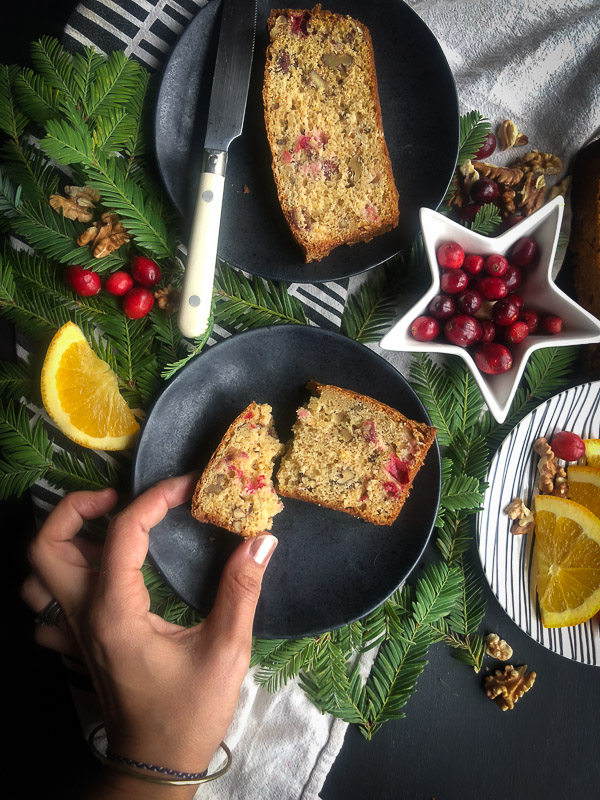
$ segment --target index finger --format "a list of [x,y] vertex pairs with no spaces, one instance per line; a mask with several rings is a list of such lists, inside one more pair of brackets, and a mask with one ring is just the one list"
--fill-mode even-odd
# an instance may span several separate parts
[[132,581],[143,584],[143,579],[140,571],[147,555],[150,530],[163,519],[169,510],[191,499],[199,475],[196,472],[164,480],[140,495],[111,521],[104,548],[98,587],[106,592],[112,589],[118,590],[125,586],[130,586]]

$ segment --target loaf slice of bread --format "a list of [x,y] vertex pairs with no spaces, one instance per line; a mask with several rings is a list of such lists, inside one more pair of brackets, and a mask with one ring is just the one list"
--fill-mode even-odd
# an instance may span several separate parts
[[192,499],[192,515],[201,522],[208,522],[245,537],[254,536],[263,531],[271,530],[274,516],[284,508],[274,490],[272,480],[274,461],[284,449],[278,438],[273,425],[272,410],[269,405],[252,402],[230,425],[203,472]]
[[280,204],[293,236],[304,252],[306,262],[320,260],[339,245],[368,241],[398,225],[398,196],[383,130],[372,42],[368,28],[353,18],[323,10],[318,5],[311,10],[273,9],[268,20],[270,42],[267,52],[263,89],[264,116],[272,158],[272,168]]
[[313,395],[306,404],[297,410],[297,417],[292,429],[293,437],[288,443],[276,476],[276,488],[280,495],[315,503],[322,506],[344,512],[378,525],[390,525],[395,521],[407,498],[413,482],[436,435],[436,428],[406,418],[402,413],[369,397],[343,388],[311,382],[308,386]]

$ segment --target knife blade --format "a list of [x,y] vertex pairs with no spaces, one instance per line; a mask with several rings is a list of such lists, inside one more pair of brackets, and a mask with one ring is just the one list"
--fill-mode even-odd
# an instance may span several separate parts
[[211,311],[215,268],[229,147],[232,141],[242,133],[253,57],[257,9],[257,0],[224,0],[204,145],[202,166],[192,224],[178,317],[179,330],[187,338],[194,338],[202,335],[207,329]]

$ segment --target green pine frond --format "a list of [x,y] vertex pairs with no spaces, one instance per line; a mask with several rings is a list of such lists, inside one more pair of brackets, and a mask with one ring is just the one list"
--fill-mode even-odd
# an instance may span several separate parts
[[398,291],[398,271],[388,266],[365,280],[359,287],[355,294],[348,296],[341,319],[340,332],[349,337],[364,344],[378,342],[389,329],[397,317]]
[[472,428],[465,430],[458,430],[454,435],[452,442],[448,447],[446,452],[450,459],[453,466],[453,471],[455,475],[465,474],[483,481],[487,473],[489,462],[489,450],[485,436]]
[[436,543],[446,563],[453,566],[460,563],[458,560],[462,554],[468,551],[471,546],[473,538],[473,531],[470,519],[466,516],[462,516],[459,514],[444,514],[442,517],[442,523],[436,528],[438,536]]
[[[165,380],[169,380],[193,358],[201,352],[212,335],[214,327],[214,310],[209,317],[207,329],[203,335],[194,339],[187,353],[174,362],[167,363],[161,370],[161,377]],[[184,340],[182,340],[182,347],[185,347]],[[214,299],[213,301],[213,310],[214,308]]]
[[10,496],[20,496],[45,475],[52,464],[52,444],[48,437],[41,419],[31,424],[26,408],[21,404],[10,403],[5,406],[0,406],[0,486],[0,501]]
[[268,691],[273,693],[300,674],[301,670],[309,668],[315,656],[316,648],[316,640],[311,637],[298,639],[284,640],[254,640],[251,667],[258,666],[255,676],[256,682]]
[[356,679],[358,670],[349,672],[346,659],[341,649],[328,633],[318,639],[316,652],[309,671],[302,671],[300,678],[300,685],[316,707],[323,712],[356,724],[364,724],[366,720],[362,712],[361,685]]
[[176,597],[167,585],[162,577],[148,560],[142,567],[142,574],[150,599],[150,611],[162,617],[168,622],[185,627],[190,627],[197,624],[201,621],[200,615],[182,600]]
[[106,157],[113,155],[127,147],[131,142],[136,132],[136,120],[122,108],[117,108],[107,112],[104,116],[97,119],[94,125],[92,136],[94,149]]
[[457,164],[459,166],[463,164],[468,160],[472,160],[484,143],[491,130],[491,123],[479,111],[473,110],[460,117],[459,151]]
[[92,47],[88,47],[83,50],[72,54],[73,77],[77,87],[77,92],[81,107],[87,118],[91,113],[89,109],[91,104],[90,92],[92,84],[98,71],[106,59]]
[[2,163],[2,170],[14,186],[20,186],[23,194],[30,202],[39,203],[47,203],[50,195],[56,192],[58,184],[58,176],[43,152],[32,142],[21,141],[7,140],[0,148],[0,159]]
[[493,236],[497,231],[502,222],[502,218],[498,208],[494,203],[486,203],[478,210],[474,219],[470,225],[471,230],[482,235],[489,236]]
[[74,107],[78,105],[80,98],[80,90],[78,76],[73,64],[73,59],[56,38],[45,36],[38,41],[33,43],[31,47],[31,59],[33,66],[39,75],[43,78],[47,85],[53,88],[67,101]]
[[0,361],[0,399],[6,401],[14,403],[20,402],[22,398],[27,398],[31,395],[32,389],[32,383],[31,366],[27,360],[20,360],[15,362],[4,361]]
[[277,324],[308,324],[302,305],[298,299],[289,294],[284,283],[265,280],[257,276],[248,277],[224,262],[219,260],[215,281],[213,294],[215,319],[221,326],[248,329]]
[[437,435],[440,445],[446,445],[450,443],[454,434],[456,410],[455,401],[456,393],[455,388],[448,378],[447,370],[442,366],[434,363],[427,354],[416,353],[410,367],[410,378],[412,386],[425,406],[433,424],[438,430]]
[[483,493],[480,482],[477,478],[469,475],[454,475],[443,488],[442,492],[441,505],[446,511],[451,512],[473,513],[480,510],[483,499]]
[[57,89],[47,83],[43,77],[29,67],[21,70],[15,81],[14,92],[19,107],[28,118],[37,125],[42,125],[49,119],[57,117],[60,113],[59,94]]
[[144,70],[135,60],[129,58],[121,51],[114,51],[101,61],[94,72],[89,86],[88,101],[86,105],[86,115],[99,117],[114,112],[115,108],[127,106],[131,101],[140,88],[140,73]]
[[116,488],[119,482],[118,474],[109,461],[104,462],[102,467],[98,464],[83,450],[78,456],[65,450],[59,450],[55,449],[52,458],[52,462],[45,475],[47,481],[56,487],[68,492],[82,490],[99,490],[111,487]]
[[20,109],[15,96],[15,85],[19,72],[19,67],[13,66],[0,65],[0,130],[14,141],[18,141],[23,133],[28,122],[27,118]]
[[455,407],[456,411],[454,425],[457,430],[466,431],[478,422],[483,410],[483,399],[480,391],[471,373],[461,358],[451,357],[446,360],[444,367],[453,390]]

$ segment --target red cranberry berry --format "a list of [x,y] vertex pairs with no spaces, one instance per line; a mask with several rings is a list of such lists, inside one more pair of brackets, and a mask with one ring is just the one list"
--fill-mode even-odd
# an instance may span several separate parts
[[484,260],[482,256],[474,254],[465,255],[465,259],[463,265],[463,270],[467,272],[470,276],[475,276],[482,272],[484,265]]
[[469,203],[462,206],[459,211],[459,219],[464,222],[469,223],[469,224],[473,222],[479,210],[481,209],[482,205],[481,203]]
[[517,306],[520,310],[523,307],[524,303],[522,296],[514,292],[508,292],[507,298],[513,301]]
[[519,319],[523,321],[527,324],[530,334],[536,331],[539,325],[540,316],[538,312],[534,310],[530,309],[521,309],[519,313]]
[[411,333],[414,339],[423,342],[430,341],[436,338],[439,332],[439,325],[438,320],[431,316],[423,315],[415,319],[411,326]]
[[500,227],[500,231],[504,231],[507,230],[525,219],[523,216],[512,214],[505,218],[502,223]]
[[132,261],[131,266],[131,273],[134,280],[143,287],[151,287],[160,282],[161,278],[161,273],[157,264],[152,260],[144,256],[135,256]]
[[75,265],[67,268],[65,272],[65,280],[69,288],[75,293],[81,296],[92,296],[98,293],[101,287],[101,280],[99,274],[90,269],[87,269],[79,265]]
[[131,319],[138,319],[147,315],[153,307],[154,301],[154,296],[151,290],[147,288],[138,286],[133,288],[124,296],[123,303],[123,310],[127,317]]
[[476,288],[481,294],[484,300],[492,301],[501,299],[507,296],[508,290],[505,281],[500,277],[488,275],[479,279],[477,282]]
[[585,445],[583,441],[577,434],[567,431],[562,431],[555,435],[551,441],[551,447],[556,457],[569,462],[577,461],[585,455]]
[[499,188],[496,182],[487,178],[480,178],[473,183],[470,189],[470,196],[475,203],[480,203],[485,204],[495,201],[499,196]]
[[509,292],[513,292],[515,290],[521,285],[523,278],[522,268],[509,262],[503,276],[503,278],[507,285]]
[[497,301],[493,308],[492,315],[493,321],[498,325],[504,327],[508,326],[517,321],[519,314],[519,308],[513,301],[507,298],[504,298]]
[[469,277],[462,269],[452,269],[442,273],[440,280],[440,285],[443,291],[449,294],[456,294],[465,290],[469,282]]
[[480,148],[475,155],[474,160],[481,160],[487,158],[492,155],[496,148],[497,144],[496,136],[490,131],[487,136],[484,142]]
[[437,258],[439,266],[444,269],[457,269],[461,267],[464,261],[465,254],[461,245],[456,242],[451,241],[443,244],[437,249]]
[[539,328],[545,333],[555,335],[561,332],[564,324],[562,318],[556,315],[548,315],[540,317]]
[[532,237],[523,237],[516,242],[511,253],[511,260],[518,266],[524,267],[530,265],[536,257],[538,250],[537,242]]
[[529,334],[529,329],[527,325],[524,321],[518,319],[505,328],[505,333],[504,335],[505,341],[511,344],[516,344],[522,342]]
[[459,310],[464,314],[473,315],[482,307],[482,298],[478,291],[472,290],[467,290],[457,295],[457,302]]
[[509,370],[512,366],[512,357],[508,348],[503,345],[493,342],[480,344],[475,351],[475,361],[478,368],[483,372],[487,374],[500,374]]
[[457,312],[455,300],[450,296],[441,294],[435,296],[431,301],[428,308],[429,311],[432,316],[439,320],[443,320],[447,319]]
[[487,257],[485,261],[485,270],[489,275],[496,276],[502,276],[506,272],[508,265],[508,260],[499,254],[492,254]]
[[111,274],[106,280],[104,284],[104,289],[110,293],[117,296],[125,295],[133,286],[134,281],[132,277],[128,272],[122,271],[118,271]]
[[468,347],[481,339],[482,329],[478,320],[471,316],[463,314],[457,314],[449,319],[446,323],[444,329],[444,333],[446,337],[451,343],[461,347]]
[[496,327],[492,321],[487,319],[481,319],[480,323],[482,330],[482,335],[480,339],[482,343],[494,341],[496,334]]

